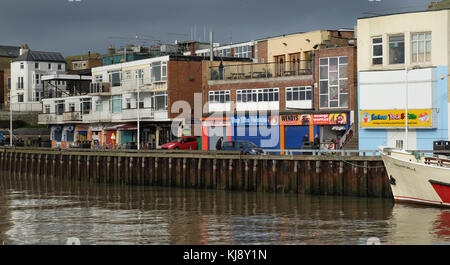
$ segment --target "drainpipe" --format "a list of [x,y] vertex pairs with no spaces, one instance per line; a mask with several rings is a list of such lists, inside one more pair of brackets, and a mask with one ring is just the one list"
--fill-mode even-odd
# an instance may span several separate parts
[[315,101],[315,88],[316,90],[315,83],[315,54],[316,56],[315,52],[315,48],[312,54],[312,77],[313,81],[312,98],[312,108],[314,111],[315,107],[314,103]]

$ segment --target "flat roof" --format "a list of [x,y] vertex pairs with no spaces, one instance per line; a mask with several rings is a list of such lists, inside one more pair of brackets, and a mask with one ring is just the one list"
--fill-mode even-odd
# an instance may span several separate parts
[[75,75],[71,74],[52,74],[50,75],[43,75],[41,78],[42,81],[57,80],[78,81],[80,80],[83,81],[92,81],[92,76]]
[[437,12],[445,10],[450,10],[450,8],[440,8],[442,9],[432,10],[426,10],[412,11],[404,12],[394,13],[379,15],[370,16],[357,18],[357,20],[363,19],[367,19],[380,17],[387,16],[397,15],[406,14],[418,13],[431,12]]

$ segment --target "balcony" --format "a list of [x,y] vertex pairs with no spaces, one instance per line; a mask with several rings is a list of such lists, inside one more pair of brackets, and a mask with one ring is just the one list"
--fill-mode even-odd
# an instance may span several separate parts
[[81,112],[64,112],[62,116],[64,117],[62,118],[64,122],[75,121],[82,121],[82,116]]
[[45,114],[39,114],[38,117],[38,123],[41,124],[53,124],[62,123],[63,121],[62,115],[57,115],[53,113],[47,113]]
[[[122,119],[123,121],[127,121],[131,120],[133,121],[137,120],[137,114],[138,110],[136,109],[122,109]],[[142,120],[149,119],[153,119],[154,117],[154,110],[151,108],[142,108],[140,109],[139,110],[139,118]]]
[[299,61],[290,61],[282,63],[272,62],[274,63],[245,63],[233,65],[224,65],[223,67],[217,66],[210,67],[210,76],[209,80],[213,81],[224,80],[237,80],[260,79],[283,77],[290,77],[312,75],[312,60]]
[[110,91],[110,84],[108,83],[91,83],[90,86],[90,94],[99,95],[109,95]]
[[123,80],[122,83],[122,87],[123,91],[136,93],[139,89],[140,92],[149,92],[153,91],[166,90],[167,88],[167,83],[166,81],[162,82],[152,82],[150,78],[140,78],[142,79],[137,79]]
[[81,117],[83,118],[83,122],[89,123],[102,122],[111,122],[112,120],[111,115],[112,114],[106,111],[93,111],[88,114],[85,114]]

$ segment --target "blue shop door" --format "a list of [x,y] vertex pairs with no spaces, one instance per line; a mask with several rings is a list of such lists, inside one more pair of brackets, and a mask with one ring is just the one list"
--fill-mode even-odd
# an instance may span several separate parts
[[302,147],[302,140],[305,134],[308,133],[309,135],[309,126],[285,126],[285,149],[301,149]]

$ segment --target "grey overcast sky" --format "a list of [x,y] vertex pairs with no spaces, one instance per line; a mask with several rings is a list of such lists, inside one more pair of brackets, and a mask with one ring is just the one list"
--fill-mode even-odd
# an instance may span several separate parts
[[190,39],[194,32],[198,41],[208,41],[210,31],[214,32],[216,42],[224,43],[237,42],[296,32],[302,32],[320,29],[354,28],[358,17],[369,16],[364,12],[387,13],[395,13],[426,9],[430,0],[267,0],[93,0],[79,0],[80,2],[65,0],[1,0],[0,13],[0,45],[20,45],[26,42],[32,50],[55,51],[62,52],[64,56],[87,53],[87,51],[105,53],[107,48],[111,44],[118,47],[127,43],[136,43],[133,39],[136,35],[146,39],[146,45],[154,44],[158,40],[165,42]]

